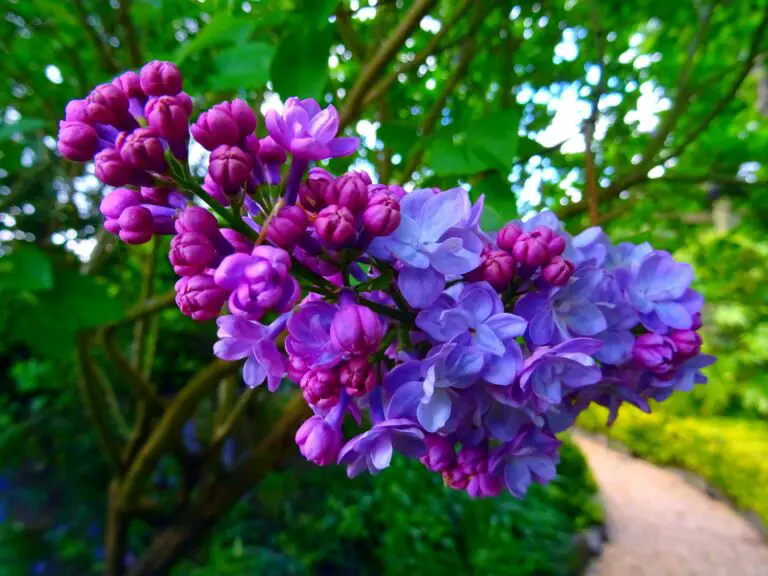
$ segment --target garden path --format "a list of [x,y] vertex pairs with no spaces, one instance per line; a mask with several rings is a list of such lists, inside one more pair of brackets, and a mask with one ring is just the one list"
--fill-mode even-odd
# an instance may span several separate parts
[[754,527],[723,502],[715,500],[673,472],[611,449],[599,440],[579,434],[574,438],[584,453],[599,485],[606,510],[609,537],[602,554],[589,569],[588,576],[768,576],[768,547]]

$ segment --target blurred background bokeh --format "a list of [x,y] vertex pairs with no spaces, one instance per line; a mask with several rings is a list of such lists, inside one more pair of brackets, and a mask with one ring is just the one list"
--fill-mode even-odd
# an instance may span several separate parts
[[[522,502],[509,497],[476,502],[443,487],[417,463],[400,461],[380,477],[347,480],[343,470],[308,467],[288,445],[274,471],[242,471],[243,456],[264,435],[289,395],[247,395],[232,370],[211,363],[215,326],[193,322],[171,307],[174,278],[163,241],[140,246],[118,245],[100,229],[99,201],[106,191],[89,167],[68,163],[57,154],[54,138],[67,101],[150,59],[171,59],[181,68],[197,111],[237,95],[262,111],[279,107],[287,96],[315,97],[339,108],[345,132],[362,138],[358,155],[331,161],[328,169],[339,173],[352,164],[382,182],[451,188],[458,182],[487,200],[487,228],[549,208],[559,213],[573,234],[597,222],[617,241],[649,242],[694,264],[697,288],[706,296],[704,349],[720,358],[708,371],[709,384],[676,396],[649,418],[626,408],[611,431],[604,429],[605,412],[589,410],[581,425],[619,438],[636,454],[659,464],[687,468],[713,484],[737,506],[768,522],[768,177],[766,173],[768,94],[768,8],[764,0],[538,0],[0,0],[0,329],[0,575],[177,574],[573,574],[581,568],[580,531],[603,522],[594,483],[579,448],[566,442],[559,478],[548,487],[536,486]],[[164,437],[158,459],[137,479],[138,497],[128,505],[112,498],[126,471],[105,457],[104,441],[138,449],[162,422],[149,403],[132,396],[137,379],[155,387],[160,398],[183,409],[183,427]],[[216,434],[233,407],[239,416],[225,439]],[[166,553],[160,572],[144,568],[159,550]],[[204,164],[206,151],[193,147],[191,157]]]

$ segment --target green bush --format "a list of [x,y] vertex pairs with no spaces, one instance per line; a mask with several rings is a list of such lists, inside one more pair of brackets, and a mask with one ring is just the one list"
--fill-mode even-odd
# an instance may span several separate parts
[[623,409],[615,424],[607,429],[605,411],[594,406],[579,416],[578,425],[590,431],[603,433],[622,442],[636,455],[660,465],[677,467],[694,472],[718,489],[739,507],[756,513],[768,525],[768,459],[768,423],[764,421],[717,418],[686,418],[662,413],[647,415],[633,409]]
[[206,557],[180,567],[177,573],[195,576],[251,573],[276,574],[425,575],[452,574],[521,575],[566,575],[574,573],[574,535],[579,530],[602,521],[601,510],[594,501],[596,487],[581,452],[568,441],[561,450],[560,474],[549,486],[534,486],[523,501],[506,495],[490,500],[470,500],[466,495],[443,487],[439,475],[430,472],[417,462],[397,459],[389,470],[376,477],[364,476],[348,481],[343,469],[306,467],[271,476],[260,487],[253,501],[243,505],[216,533]]

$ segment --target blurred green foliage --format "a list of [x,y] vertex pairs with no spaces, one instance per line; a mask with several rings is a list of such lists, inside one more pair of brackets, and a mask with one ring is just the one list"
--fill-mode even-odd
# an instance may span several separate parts
[[[390,469],[375,477],[363,476],[350,481],[341,469],[321,469],[305,466],[290,472],[271,475],[260,485],[254,499],[243,503],[217,532],[201,559],[179,565],[174,574],[206,575],[279,574],[400,575],[410,573],[429,576],[449,573],[464,574],[566,575],[576,573],[578,556],[574,544],[575,532],[602,523],[602,512],[595,500],[596,487],[581,453],[568,441],[561,450],[560,476],[548,486],[534,486],[523,501],[506,494],[494,500],[474,500],[442,486],[441,478],[415,462],[399,458]],[[255,518],[253,508],[261,512]]]

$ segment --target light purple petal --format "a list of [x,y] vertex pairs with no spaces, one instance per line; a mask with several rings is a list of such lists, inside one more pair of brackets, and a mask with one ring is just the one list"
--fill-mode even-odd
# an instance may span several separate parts
[[418,381],[411,381],[400,386],[391,397],[387,406],[386,413],[388,418],[413,418],[416,413],[416,409],[419,405],[424,395],[424,387],[422,382]]
[[527,325],[526,320],[517,315],[506,313],[500,313],[494,315],[484,323],[493,330],[500,339],[505,342],[520,336],[524,335]]
[[245,275],[246,268],[254,263],[255,259],[249,255],[241,253],[237,253],[225,257],[219,265],[214,275],[214,280],[218,286],[226,290],[234,290],[239,284]]
[[421,238],[423,242],[433,242],[438,240],[447,230],[456,226],[466,217],[471,207],[468,196],[466,191],[460,188],[456,188],[435,195],[428,199],[422,208],[419,219],[419,223],[421,227]]
[[395,450],[409,458],[416,458],[421,456],[426,450],[423,433],[419,430],[414,428],[408,430],[404,430],[394,433],[392,439],[393,446]]
[[478,282],[470,285],[463,291],[459,300],[458,306],[467,313],[470,320],[473,326],[483,323],[492,316],[497,314],[503,311],[503,305],[497,292],[486,282]]
[[531,341],[536,345],[540,346],[550,344],[554,337],[556,325],[555,324],[553,312],[548,309],[542,309],[532,317],[528,325],[529,336]]
[[511,342],[506,344],[506,352],[502,357],[495,356],[491,358],[485,371],[483,377],[486,381],[499,386],[507,386],[513,383],[522,366],[523,360],[522,352],[516,342]]
[[687,329],[691,327],[692,323],[692,319],[687,309],[681,304],[673,302],[666,302],[655,305],[655,312],[661,321],[672,328],[681,329]]
[[359,139],[352,137],[342,137],[338,138],[335,138],[326,144],[327,147],[330,153],[330,157],[342,157],[350,155],[357,151],[359,144]]
[[408,304],[416,308],[424,308],[432,304],[440,295],[445,286],[445,278],[442,274],[431,268],[420,270],[416,268],[408,267],[404,267],[400,272],[398,278],[398,287]]
[[380,471],[387,468],[390,465],[393,452],[393,448],[391,438],[386,435],[382,435],[376,442],[372,448],[370,453],[371,461],[376,471]]
[[322,110],[311,118],[309,128],[309,134],[315,139],[323,143],[327,143],[335,137],[339,128],[339,115],[334,106],[330,104],[326,109]]
[[594,304],[587,302],[578,302],[570,301],[568,304],[568,311],[564,313],[558,309],[558,315],[563,323],[567,326],[570,331],[579,336],[589,336],[597,334],[607,329],[607,323],[600,309]]
[[252,388],[260,386],[266,378],[267,373],[265,368],[260,364],[254,356],[250,356],[246,362],[243,369],[243,378],[246,385]]
[[449,418],[451,413],[452,405],[450,397],[447,391],[436,389],[427,403],[422,402],[418,405],[417,412],[418,421],[424,428],[427,432],[435,432],[445,425]]
[[322,160],[330,157],[330,151],[326,145],[311,138],[294,138],[291,143],[290,150],[293,154],[307,160]]
[[247,357],[251,352],[251,343],[246,341],[238,340],[234,338],[225,338],[216,342],[213,347],[214,355],[223,360],[232,361],[238,360]]
[[476,328],[474,344],[478,349],[496,356],[503,356],[505,352],[504,344],[498,337],[491,328],[484,324],[479,324]]
[[514,497],[522,498],[525,494],[532,481],[530,470],[524,463],[514,460],[510,460],[506,465],[504,469],[504,481],[507,488]]
[[291,139],[293,138],[293,134],[288,127],[281,115],[276,110],[270,110],[266,112],[265,119],[265,125],[271,137],[281,146],[286,149],[290,148]]

